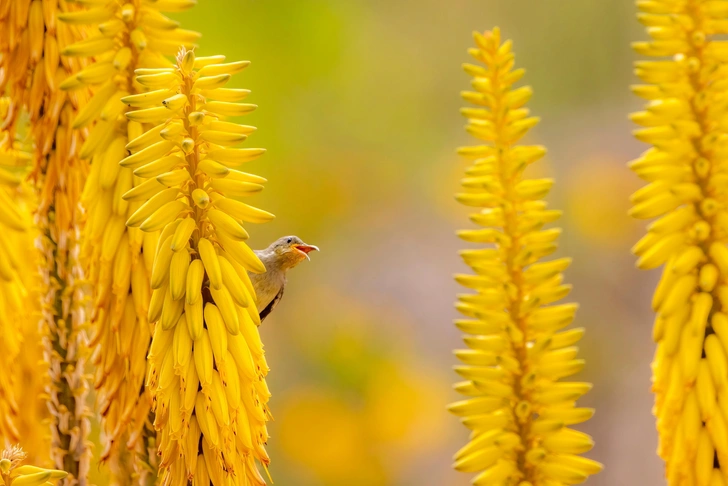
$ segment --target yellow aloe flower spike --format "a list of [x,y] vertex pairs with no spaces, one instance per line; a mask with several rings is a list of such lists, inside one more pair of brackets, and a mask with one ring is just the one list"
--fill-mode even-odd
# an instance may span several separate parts
[[266,269],[244,240],[248,237],[242,225],[260,211],[237,200],[261,192],[265,179],[236,169],[263,154],[263,149],[236,148],[255,128],[223,121],[226,116],[236,116],[252,111],[256,105],[238,103],[249,91],[224,87],[231,76],[247,66],[247,62],[224,63],[224,56],[198,57],[183,47],[173,70],[139,70],[136,81],[154,91],[124,98],[124,102],[142,109],[126,113],[130,121],[155,125],[130,143],[133,153],[121,161],[121,166],[130,168],[145,181],[122,196],[136,208],[126,224],[154,234],[161,230],[150,274],[152,294],[147,317],[155,326],[149,355],[150,365],[147,386],[154,393],[155,426],[159,433],[159,454],[164,484],[182,484],[191,476],[195,485],[224,484],[233,478],[236,484],[265,485],[255,460],[267,469],[269,459],[264,447],[268,438],[266,423],[271,417],[267,404],[270,395],[264,378],[268,371],[258,330],[259,319],[248,271],[262,273]]
[[87,133],[73,130],[72,124],[78,112],[88,101],[88,90],[81,90],[68,94],[59,90],[60,82],[84,67],[85,62],[60,56],[60,52],[66,45],[84,38],[86,33],[82,26],[61,24],[59,17],[69,13],[75,7],[62,0],[0,0],[0,72],[0,91],[7,92],[10,99],[9,113],[2,125],[11,132],[17,128],[20,111],[25,111],[29,114],[30,135],[34,141],[30,177],[37,200],[34,217],[39,236],[35,246],[40,249],[40,268],[44,354],[50,378],[46,392],[50,414],[51,456],[55,466],[68,472],[65,484],[85,484],[91,453],[87,438],[90,429],[86,401],[87,392],[86,373],[85,301],[82,294],[83,272],[77,260],[79,231],[77,207],[88,166],[79,160],[77,151]]
[[57,480],[66,478],[69,474],[65,471],[54,469],[48,469],[35,466],[22,464],[28,455],[17,445],[5,449],[0,455],[0,480],[3,486],[31,486],[54,485]]
[[[146,359],[152,332],[146,318],[149,306],[151,265],[159,232],[145,234],[137,228],[127,228],[125,222],[140,204],[126,202],[120,197],[143,180],[132,173],[132,168],[119,166],[119,161],[128,154],[126,147],[145,127],[136,122],[127,122],[125,114],[130,108],[120,99],[147,92],[147,88],[134,81],[134,70],[171,68],[173,64],[164,56],[175,56],[181,44],[191,49],[199,34],[178,28],[178,23],[163,15],[164,11],[180,11],[192,6],[194,2],[158,2],[145,0],[109,1],[94,2],[91,8],[65,14],[60,20],[70,25],[87,24],[94,33],[92,37],[65,47],[63,54],[80,58],[92,55],[96,61],[61,83],[61,89],[71,92],[92,87],[96,94],[74,120],[74,128],[93,127],[80,150],[80,156],[92,160],[89,177],[84,188],[81,202],[87,213],[87,223],[84,229],[81,256],[92,286],[93,304],[91,319],[94,331],[90,344],[94,347],[95,383],[104,434],[101,461],[111,460],[111,473],[118,478],[130,478],[129,467],[134,466],[139,477],[157,469],[147,453],[152,428],[146,428],[152,400],[145,393]],[[136,451],[142,463],[128,459],[126,450],[120,448]]]
[[666,477],[670,486],[728,484],[728,407],[722,399],[728,396],[728,214],[726,207],[728,187],[728,136],[725,123],[725,103],[728,84],[728,48],[725,41],[714,38],[728,33],[728,2],[695,0],[682,1],[637,1],[639,21],[646,26],[651,40],[633,44],[638,53],[660,59],[635,62],[635,73],[645,84],[632,87],[633,91],[647,102],[645,111],[632,114],[631,119],[641,127],[634,132],[636,138],[652,146],[629,166],[647,184],[632,195],[631,215],[640,219],[657,219],[649,224],[647,234],[632,248],[642,269],[664,268],[652,302],[656,315],[653,334],[657,347],[653,363],[653,386],[659,443],[658,454],[666,461]]
[[458,149],[460,154],[474,160],[462,182],[464,191],[456,196],[459,203],[480,209],[470,219],[481,228],[459,231],[462,240],[487,246],[461,252],[462,257],[475,273],[455,276],[458,283],[475,292],[460,295],[455,308],[467,318],[454,322],[465,334],[467,349],[454,352],[463,364],[454,369],[464,380],[454,387],[467,398],[448,407],[472,432],[471,441],[454,455],[454,469],[477,474],[473,480],[474,485],[543,486],[579,484],[602,469],[601,464],[578,455],[591,450],[594,441],[587,435],[568,427],[589,420],[594,410],[575,407],[575,401],[589,390],[592,384],[558,381],[582,370],[585,361],[577,358],[577,343],[584,329],[563,330],[573,321],[576,304],[551,305],[567,296],[572,286],[563,284],[563,272],[571,262],[568,258],[540,262],[555,250],[560,229],[543,229],[544,225],[558,219],[561,211],[549,210],[542,199],[554,183],[551,179],[524,180],[522,171],[545,155],[544,147],[516,144],[538,122],[524,106],[532,94],[530,87],[512,88],[525,72],[515,68],[510,40],[502,43],[498,28],[490,32],[473,34],[477,47],[468,51],[481,65],[465,64],[465,71],[473,76],[474,92],[463,92],[463,98],[478,107],[461,110],[468,119],[467,132],[486,144]]

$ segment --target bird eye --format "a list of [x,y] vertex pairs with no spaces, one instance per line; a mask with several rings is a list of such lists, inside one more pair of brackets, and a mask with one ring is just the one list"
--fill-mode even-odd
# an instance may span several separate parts
[[292,243],[293,239],[292,238],[288,238],[287,241],[288,244]]

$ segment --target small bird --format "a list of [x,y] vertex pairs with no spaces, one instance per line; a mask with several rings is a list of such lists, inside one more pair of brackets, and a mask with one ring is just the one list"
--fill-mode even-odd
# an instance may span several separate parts
[[266,272],[261,274],[248,273],[256,293],[256,304],[261,322],[266,318],[280,301],[284,292],[287,271],[297,265],[305,259],[310,259],[308,253],[315,250],[319,251],[318,247],[306,244],[296,236],[284,236],[273,242],[268,248],[254,251],[266,268]]

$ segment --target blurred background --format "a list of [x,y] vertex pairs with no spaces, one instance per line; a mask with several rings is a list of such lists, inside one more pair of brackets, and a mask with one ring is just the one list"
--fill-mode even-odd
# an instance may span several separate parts
[[588,367],[578,378],[596,385],[580,404],[597,408],[597,416],[583,427],[597,442],[590,456],[606,464],[605,472],[587,481],[591,485],[662,485],[662,465],[656,456],[649,367],[652,356],[650,296],[659,275],[635,270],[629,248],[639,238],[643,225],[627,218],[628,195],[641,184],[624,165],[645,148],[631,138],[627,114],[641,105],[627,88],[632,82],[630,41],[644,38],[631,0],[201,0],[196,8],[176,16],[186,28],[203,32],[199,54],[225,54],[230,60],[251,59],[251,67],[236,77],[237,86],[252,89],[250,100],[260,108],[243,121],[259,128],[246,146],[267,148],[268,154],[245,168],[270,180],[256,204],[278,215],[273,223],[250,228],[253,248],[261,248],[280,235],[295,234],[323,250],[292,271],[284,300],[262,328],[271,373],[272,409],[276,419],[270,426],[271,472],[277,485],[466,486],[472,476],[451,471],[451,455],[468,440],[466,430],[444,408],[459,397],[450,388],[455,381],[453,349],[463,345],[453,324],[454,273],[466,270],[456,252],[465,245],[454,236],[455,229],[469,226],[466,209],[452,199],[467,163],[454,154],[457,146],[473,143],[462,128],[460,91],[469,88],[469,77],[460,69],[473,42],[471,32],[501,26],[504,37],[513,39],[518,65],[527,69],[526,82],[536,90],[529,108],[543,119],[526,141],[546,145],[550,152],[540,171],[557,179],[549,203],[565,212],[560,254],[575,258],[565,277],[576,286],[571,298],[582,305],[576,322],[589,330],[580,346]]

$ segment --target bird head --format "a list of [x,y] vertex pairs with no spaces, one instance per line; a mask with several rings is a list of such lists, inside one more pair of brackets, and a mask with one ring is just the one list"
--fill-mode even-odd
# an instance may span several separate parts
[[319,251],[318,247],[304,243],[298,236],[286,236],[280,238],[271,244],[269,248],[277,256],[279,261],[284,268],[292,268],[305,259],[310,259],[308,254],[312,251]]

